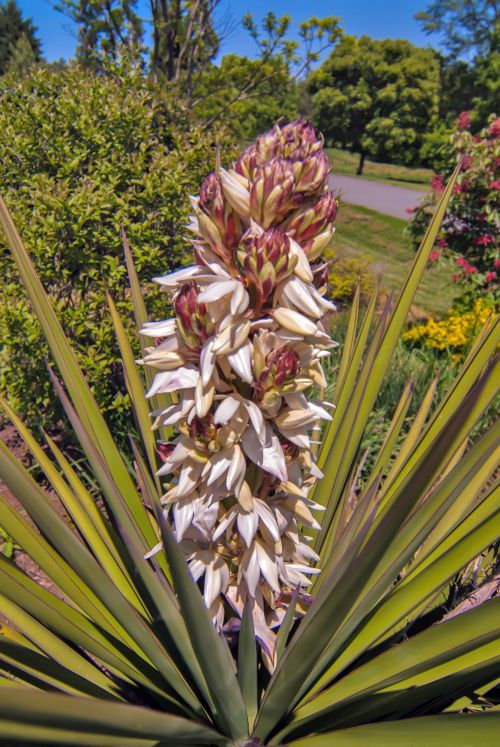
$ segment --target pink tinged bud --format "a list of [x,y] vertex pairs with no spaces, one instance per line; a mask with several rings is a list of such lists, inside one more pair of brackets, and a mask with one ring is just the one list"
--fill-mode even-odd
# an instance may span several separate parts
[[173,452],[175,447],[174,444],[166,442],[160,441],[157,444],[157,448],[156,450],[161,461],[161,462],[165,463]]
[[252,181],[254,172],[257,166],[262,160],[259,155],[255,144],[252,144],[243,151],[234,166],[235,171],[239,174]]
[[323,150],[319,150],[306,156],[301,152],[297,152],[293,157],[293,163],[295,175],[295,189],[297,202],[300,195],[310,196],[322,193],[326,188],[330,171],[330,165],[327,157]]
[[286,230],[292,234],[296,240],[301,244],[311,240],[317,235],[329,229],[336,216],[337,208],[337,202],[333,194],[328,192],[322,196],[305,209],[302,209],[293,214],[288,220],[286,224]]
[[296,263],[296,259],[290,255],[290,241],[285,232],[277,228],[269,229],[259,236],[251,237],[238,252],[238,259],[249,286],[255,288],[260,298],[261,302],[266,301],[273,292],[277,284],[291,273]]
[[304,252],[305,252],[309,261],[311,262],[319,258],[332,240],[335,230],[334,226],[332,225],[309,241],[305,242],[303,245]]
[[254,179],[250,192],[250,209],[252,217],[264,228],[268,228],[275,221],[281,219],[287,212],[293,208],[292,194],[294,185],[294,177],[291,165],[287,160],[276,158],[267,163],[257,167],[255,171]]
[[207,311],[205,304],[199,302],[198,297],[199,291],[195,283],[188,283],[183,285],[173,300],[173,307],[176,318],[178,331],[187,347],[194,351],[199,352],[203,345],[213,332],[213,325]]
[[297,352],[286,346],[275,351],[271,351],[266,355],[265,366],[258,379],[255,392],[257,400],[269,404],[271,400],[268,393],[278,392],[290,382],[297,377],[300,370],[300,358]]
[[272,129],[258,137],[256,143],[256,150],[257,156],[261,161],[268,161],[272,159],[283,155],[283,141],[281,129],[279,125],[275,125]]
[[317,143],[319,139],[313,126],[310,122],[304,119],[298,119],[281,128],[282,137],[286,145],[293,142],[298,148],[308,144],[310,145]]
[[238,244],[241,237],[241,224],[239,216],[224,197],[221,181],[217,174],[213,173],[206,178],[202,184],[199,197],[199,206],[203,212],[210,220],[216,230],[210,232],[210,228],[200,215],[198,217],[200,228],[204,237],[210,244],[212,248],[220,257],[226,261],[232,256],[232,252]]
[[325,294],[327,289],[329,280],[328,269],[328,263],[323,263],[313,269],[313,275],[314,279],[313,282],[315,287],[321,295]]

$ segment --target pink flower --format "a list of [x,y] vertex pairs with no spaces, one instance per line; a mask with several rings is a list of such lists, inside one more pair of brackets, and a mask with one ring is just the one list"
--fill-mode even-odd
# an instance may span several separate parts
[[493,237],[490,235],[486,234],[478,238],[474,242],[476,246],[487,246],[492,243],[493,243]]
[[441,256],[441,252],[438,250],[434,249],[430,252],[429,257],[429,262],[435,262],[439,260]]
[[489,135],[493,138],[500,136],[500,119],[498,116],[491,124],[489,130]]
[[495,269],[500,269],[500,259],[495,259],[494,261],[494,265]]
[[496,190],[500,189],[500,180],[496,180],[492,182],[491,181],[490,188],[492,189],[496,189]]
[[436,245],[442,248],[446,248],[448,246],[448,242],[447,241],[444,237],[441,237],[436,240]]
[[485,273],[485,283],[489,283],[497,279],[497,273],[493,271],[489,271]]
[[461,279],[461,274],[452,274],[451,278],[453,282],[459,282]]
[[461,267],[464,268],[468,265],[466,258],[462,257],[457,257],[455,261],[456,264]]
[[444,190],[444,186],[442,180],[442,176],[440,175],[436,175],[431,181],[430,185],[432,189],[438,192],[440,192]]
[[406,207],[408,208],[405,208],[405,212],[410,215],[414,213],[415,208],[410,207]]
[[469,111],[463,111],[459,116],[457,120],[457,128],[460,130],[465,130],[469,129],[471,122],[471,116]]
[[463,158],[462,166],[462,170],[464,171],[470,168],[474,163],[474,157],[470,155],[465,155]]

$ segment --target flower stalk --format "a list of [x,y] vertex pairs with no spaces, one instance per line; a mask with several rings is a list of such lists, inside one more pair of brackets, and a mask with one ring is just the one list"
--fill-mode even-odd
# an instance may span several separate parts
[[323,297],[325,266],[319,257],[332,236],[337,203],[328,190],[329,167],[321,142],[310,123],[300,120],[284,126],[277,124],[244,151],[232,168],[208,175],[197,197],[191,198],[193,213],[190,224],[196,264],[155,280],[172,296],[173,319],[147,324],[141,332],[158,342],[146,351],[144,363],[158,369],[148,396],[177,391],[178,402],[153,412],[154,427],[175,426],[178,436],[169,444],[162,444],[159,476],[168,480],[162,501],[188,562],[193,578],[202,585],[205,601],[216,627],[229,633],[238,628],[243,609],[249,604],[264,661],[271,672],[276,664],[275,632],[296,589],[299,595],[298,612],[308,607],[307,589],[318,558],[302,528],[319,529],[314,513],[322,508],[307,497],[314,483],[323,476],[315,462],[311,434],[321,419],[331,419],[328,405],[311,397],[312,388],[327,386],[321,363],[335,345],[328,333],[328,317],[336,307]]

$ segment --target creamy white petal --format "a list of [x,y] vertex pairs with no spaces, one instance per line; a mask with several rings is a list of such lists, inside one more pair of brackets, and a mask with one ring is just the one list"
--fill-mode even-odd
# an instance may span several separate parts
[[298,312],[291,309],[281,307],[273,310],[272,315],[276,322],[285,329],[291,332],[303,336],[301,337],[316,335],[318,331],[317,326],[311,319]]
[[177,329],[176,319],[168,319],[163,321],[153,322],[146,322],[144,326],[140,331],[141,334],[145,336],[156,337],[167,337],[175,333]]
[[170,288],[175,288],[180,284],[184,283],[192,279],[206,274],[206,269],[197,265],[178,270],[165,276],[154,277],[153,281],[163,286]]
[[225,424],[232,418],[241,403],[240,400],[235,397],[228,395],[223,399],[221,403],[217,408],[214,414],[214,424]]
[[289,237],[291,254],[297,257],[297,264],[294,271],[299,278],[308,283],[312,283],[314,278],[310,266],[309,261],[304,251],[293,237]]
[[250,547],[258,528],[258,517],[257,513],[253,511],[247,512],[239,509],[237,516],[237,528],[248,548]]
[[224,169],[222,167],[219,172],[225,197],[234,209],[242,216],[248,217],[250,214],[250,193],[235,176]]
[[248,341],[235,351],[227,355],[227,358],[232,368],[241,378],[241,379],[247,383],[252,384],[253,380],[251,360],[252,345]]
[[177,541],[180,542],[183,538],[186,531],[190,526],[194,510],[192,501],[185,501],[185,502],[174,504],[173,511],[175,526],[175,530]]
[[199,378],[199,372],[192,367],[181,367],[174,371],[160,372],[155,376],[151,387],[145,397],[150,397],[157,393],[167,393],[175,391],[179,389],[187,388],[196,386]]

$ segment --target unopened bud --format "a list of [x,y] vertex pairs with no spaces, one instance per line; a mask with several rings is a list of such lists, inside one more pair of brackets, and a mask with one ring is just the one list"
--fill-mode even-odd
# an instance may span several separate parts
[[332,193],[328,192],[304,209],[299,210],[292,215],[286,223],[286,230],[294,236],[295,240],[302,244],[312,239],[317,235],[329,228],[335,217],[337,210],[337,202]]
[[251,181],[255,170],[257,166],[262,160],[257,151],[256,145],[252,144],[244,150],[234,165],[234,170],[239,174]]
[[206,305],[198,301],[198,297],[199,291],[195,283],[188,283],[183,285],[173,300],[173,307],[176,318],[177,328],[183,340],[188,348],[193,351],[199,352],[206,341],[213,333],[213,324],[207,312]]
[[319,263],[318,265],[312,267],[313,273],[313,282],[318,292],[322,295],[326,293],[328,286],[329,279],[328,268],[328,263]]
[[281,132],[285,145],[290,151],[309,145],[317,144],[322,145],[312,124],[308,121],[304,119],[298,119],[281,128]]
[[259,136],[256,141],[256,151],[261,161],[268,161],[274,158],[283,156],[283,141],[280,124],[276,124],[272,129]]
[[327,156],[319,147],[317,151],[305,153],[303,148],[296,151],[290,158],[293,162],[293,167],[295,179],[295,183],[296,201],[300,195],[309,197],[321,194],[326,188],[330,171],[330,165]]
[[221,181],[217,174],[211,173],[202,184],[199,197],[199,207],[216,228],[217,232],[211,230],[202,216],[198,216],[200,228],[203,236],[210,244],[215,253],[227,262],[241,239],[241,224],[240,217],[231,206],[224,196]]
[[265,407],[271,407],[275,404],[275,400],[279,397],[280,393],[287,390],[287,384],[295,379],[300,370],[300,359],[297,352],[286,346],[274,351],[269,352],[266,357],[265,367],[258,378],[255,392],[257,400]]
[[302,247],[310,262],[320,257],[331,241],[336,229],[331,225],[325,230],[317,235],[312,239],[302,244]]
[[165,463],[173,452],[175,448],[175,445],[171,443],[163,441],[158,441],[156,450],[161,462]]
[[237,254],[239,263],[250,286],[255,288],[262,302],[268,299],[278,283],[287,277],[293,270],[297,259],[290,254],[290,240],[284,231],[276,228],[269,229],[260,235],[248,237]]
[[265,164],[258,166],[255,172],[250,194],[250,209],[252,217],[264,228],[268,228],[273,222],[282,218],[287,212],[293,208],[292,196],[294,185],[294,176],[291,163],[285,159],[276,158]]

